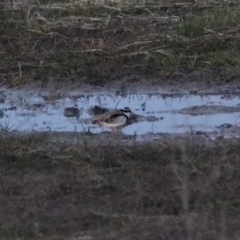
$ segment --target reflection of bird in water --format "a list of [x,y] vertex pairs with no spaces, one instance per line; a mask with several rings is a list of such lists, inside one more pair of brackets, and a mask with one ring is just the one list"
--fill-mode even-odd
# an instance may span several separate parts
[[125,107],[125,108],[118,110],[114,110],[107,112],[103,114],[99,114],[91,118],[92,123],[99,123],[102,125],[109,127],[113,132],[115,128],[116,129],[125,125],[129,119],[132,113],[129,107]]

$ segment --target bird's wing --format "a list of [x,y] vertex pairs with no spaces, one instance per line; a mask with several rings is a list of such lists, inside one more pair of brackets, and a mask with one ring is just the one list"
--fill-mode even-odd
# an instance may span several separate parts
[[[127,118],[128,117],[123,114],[124,113],[119,112],[121,113],[117,112],[119,113],[114,113],[103,120],[106,122],[111,123],[114,119],[119,117],[123,117]],[[103,121],[102,119],[101,121]]]
[[90,119],[92,122],[103,121],[107,119],[113,115],[121,113],[119,110],[113,110],[111,111],[110,111],[106,113],[102,114],[98,114],[90,118]]

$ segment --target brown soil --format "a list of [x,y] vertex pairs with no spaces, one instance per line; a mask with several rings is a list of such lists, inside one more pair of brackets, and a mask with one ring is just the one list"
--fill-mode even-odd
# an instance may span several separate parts
[[156,93],[154,92],[163,93],[184,93],[208,95],[209,94],[238,94],[240,90],[240,77],[238,74],[224,73],[220,73],[214,71],[206,72],[198,70],[194,70],[191,72],[176,72],[172,73],[162,72],[156,72],[152,71],[151,73],[130,70],[132,71],[123,73],[124,71],[120,73],[100,74],[92,78],[88,77],[75,77],[69,83],[69,79],[63,79],[60,81],[52,81],[44,83],[41,81],[30,82],[26,84],[22,84],[15,86],[9,85],[4,81],[3,85],[6,86],[36,90],[43,89],[52,92],[58,91],[62,92],[79,90],[79,93],[84,93],[101,92],[105,93],[110,92],[123,93]]
[[[142,92],[149,91],[151,92],[164,90],[168,92],[182,92],[187,91],[191,93],[198,94],[231,93],[238,93],[240,90],[240,74],[235,74],[211,70],[207,72],[203,70],[185,70],[174,72],[169,71],[169,72],[160,71],[152,69],[139,69],[137,70],[131,70],[127,71],[121,70],[121,73],[112,72],[111,74],[107,73],[106,74],[102,73],[91,77],[84,77],[83,80],[75,78],[71,84],[66,86],[66,82],[51,83],[52,87],[56,89],[80,89],[84,88],[90,91],[94,91],[95,87],[99,89],[107,91],[132,92]],[[47,86],[42,84],[36,86],[45,87]]]

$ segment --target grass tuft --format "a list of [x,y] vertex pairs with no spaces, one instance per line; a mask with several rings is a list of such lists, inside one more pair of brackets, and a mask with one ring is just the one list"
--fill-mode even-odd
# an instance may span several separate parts
[[204,14],[199,16],[185,17],[183,18],[177,26],[176,30],[178,34],[187,37],[194,37],[202,35],[203,33],[219,31],[228,28],[237,27],[240,23],[240,21],[238,17],[239,6],[235,7],[237,8],[229,9],[221,9],[210,11],[204,12]]
[[183,19],[178,25],[176,30],[177,32],[177,34],[188,37],[193,37],[201,35],[204,31],[204,29],[205,25],[203,20],[199,19]]

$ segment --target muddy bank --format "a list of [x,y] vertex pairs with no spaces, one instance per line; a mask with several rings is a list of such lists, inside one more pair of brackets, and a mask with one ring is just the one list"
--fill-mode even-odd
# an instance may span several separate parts
[[176,134],[171,134],[163,133],[155,134],[151,132],[145,134],[132,136],[126,135],[122,133],[118,133],[104,132],[99,134],[95,134],[88,132],[83,133],[71,132],[52,132],[32,133],[28,134],[19,132],[0,132],[0,137],[3,138],[15,138],[24,139],[33,136],[33,138],[39,139],[39,143],[41,142],[45,142],[52,146],[55,144],[61,144],[66,147],[67,146],[71,148],[75,146],[85,144],[93,146],[111,146],[111,148],[119,145],[124,146],[133,146],[136,144],[157,144],[159,143],[164,144],[183,143],[188,145],[188,147],[206,146],[210,146],[218,142],[219,143],[222,141],[226,143],[229,141],[238,141],[240,135],[240,131],[238,127],[230,125],[223,125],[218,127],[216,131],[209,132],[201,131],[193,131],[189,130],[189,132]]
[[[153,91],[157,89],[161,91],[183,93],[187,92],[190,93],[206,94],[233,93],[239,93],[240,89],[240,75],[236,73],[223,72],[220,70],[212,70],[206,71],[204,70],[184,69],[173,72],[174,71],[164,71],[148,68],[150,69],[140,69],[129,71],[123,69],[118,73],[115,71],[106,74],[102,73],[93,77],[86,77],[83,83],[80,78],[80,83],[78,83],[78,77],[74,78],[72,88],[76,87],[80,89],[83,85],[88,88],[103,87],[110,90],[125,91],[142,92],[146,89]],[[55,85],[59,88],[62,84],[61,82]]]
[[81,75],[75,76],[71,76],[67,78],[58,78],[47,81],[38,81],[38,80],[17,85],[11,84],[11,81],[1,81],[1,86],[11,87],[15,87],[23,89],[41,89],[45,91],[77,91],[81,92],[104,91],[132,93],[156,92],[157,91],[163,93],[174,93],[183,94],[187,93],[202,94],[238,94],[240,91],[240,75],[231,73],[223,72],[219,70],[212,70],[208,71],[202,70],[179,70],[176,72],[168,71],[164,71],[148,68],[150,69],[127,70],[121,69],[121,72],[116,71],[112,71],[108,73],[99,73],[93,76],[88,75],[82,76]]
[[184,108],[180,110],[174,110],[170,111],[173,113],[177,113],[193,115],[207,115],[221,113],[227,113],[240,112],[240,106],[226,106],[208,105],[204,105],[202,106],[193,106],[188,108]]

